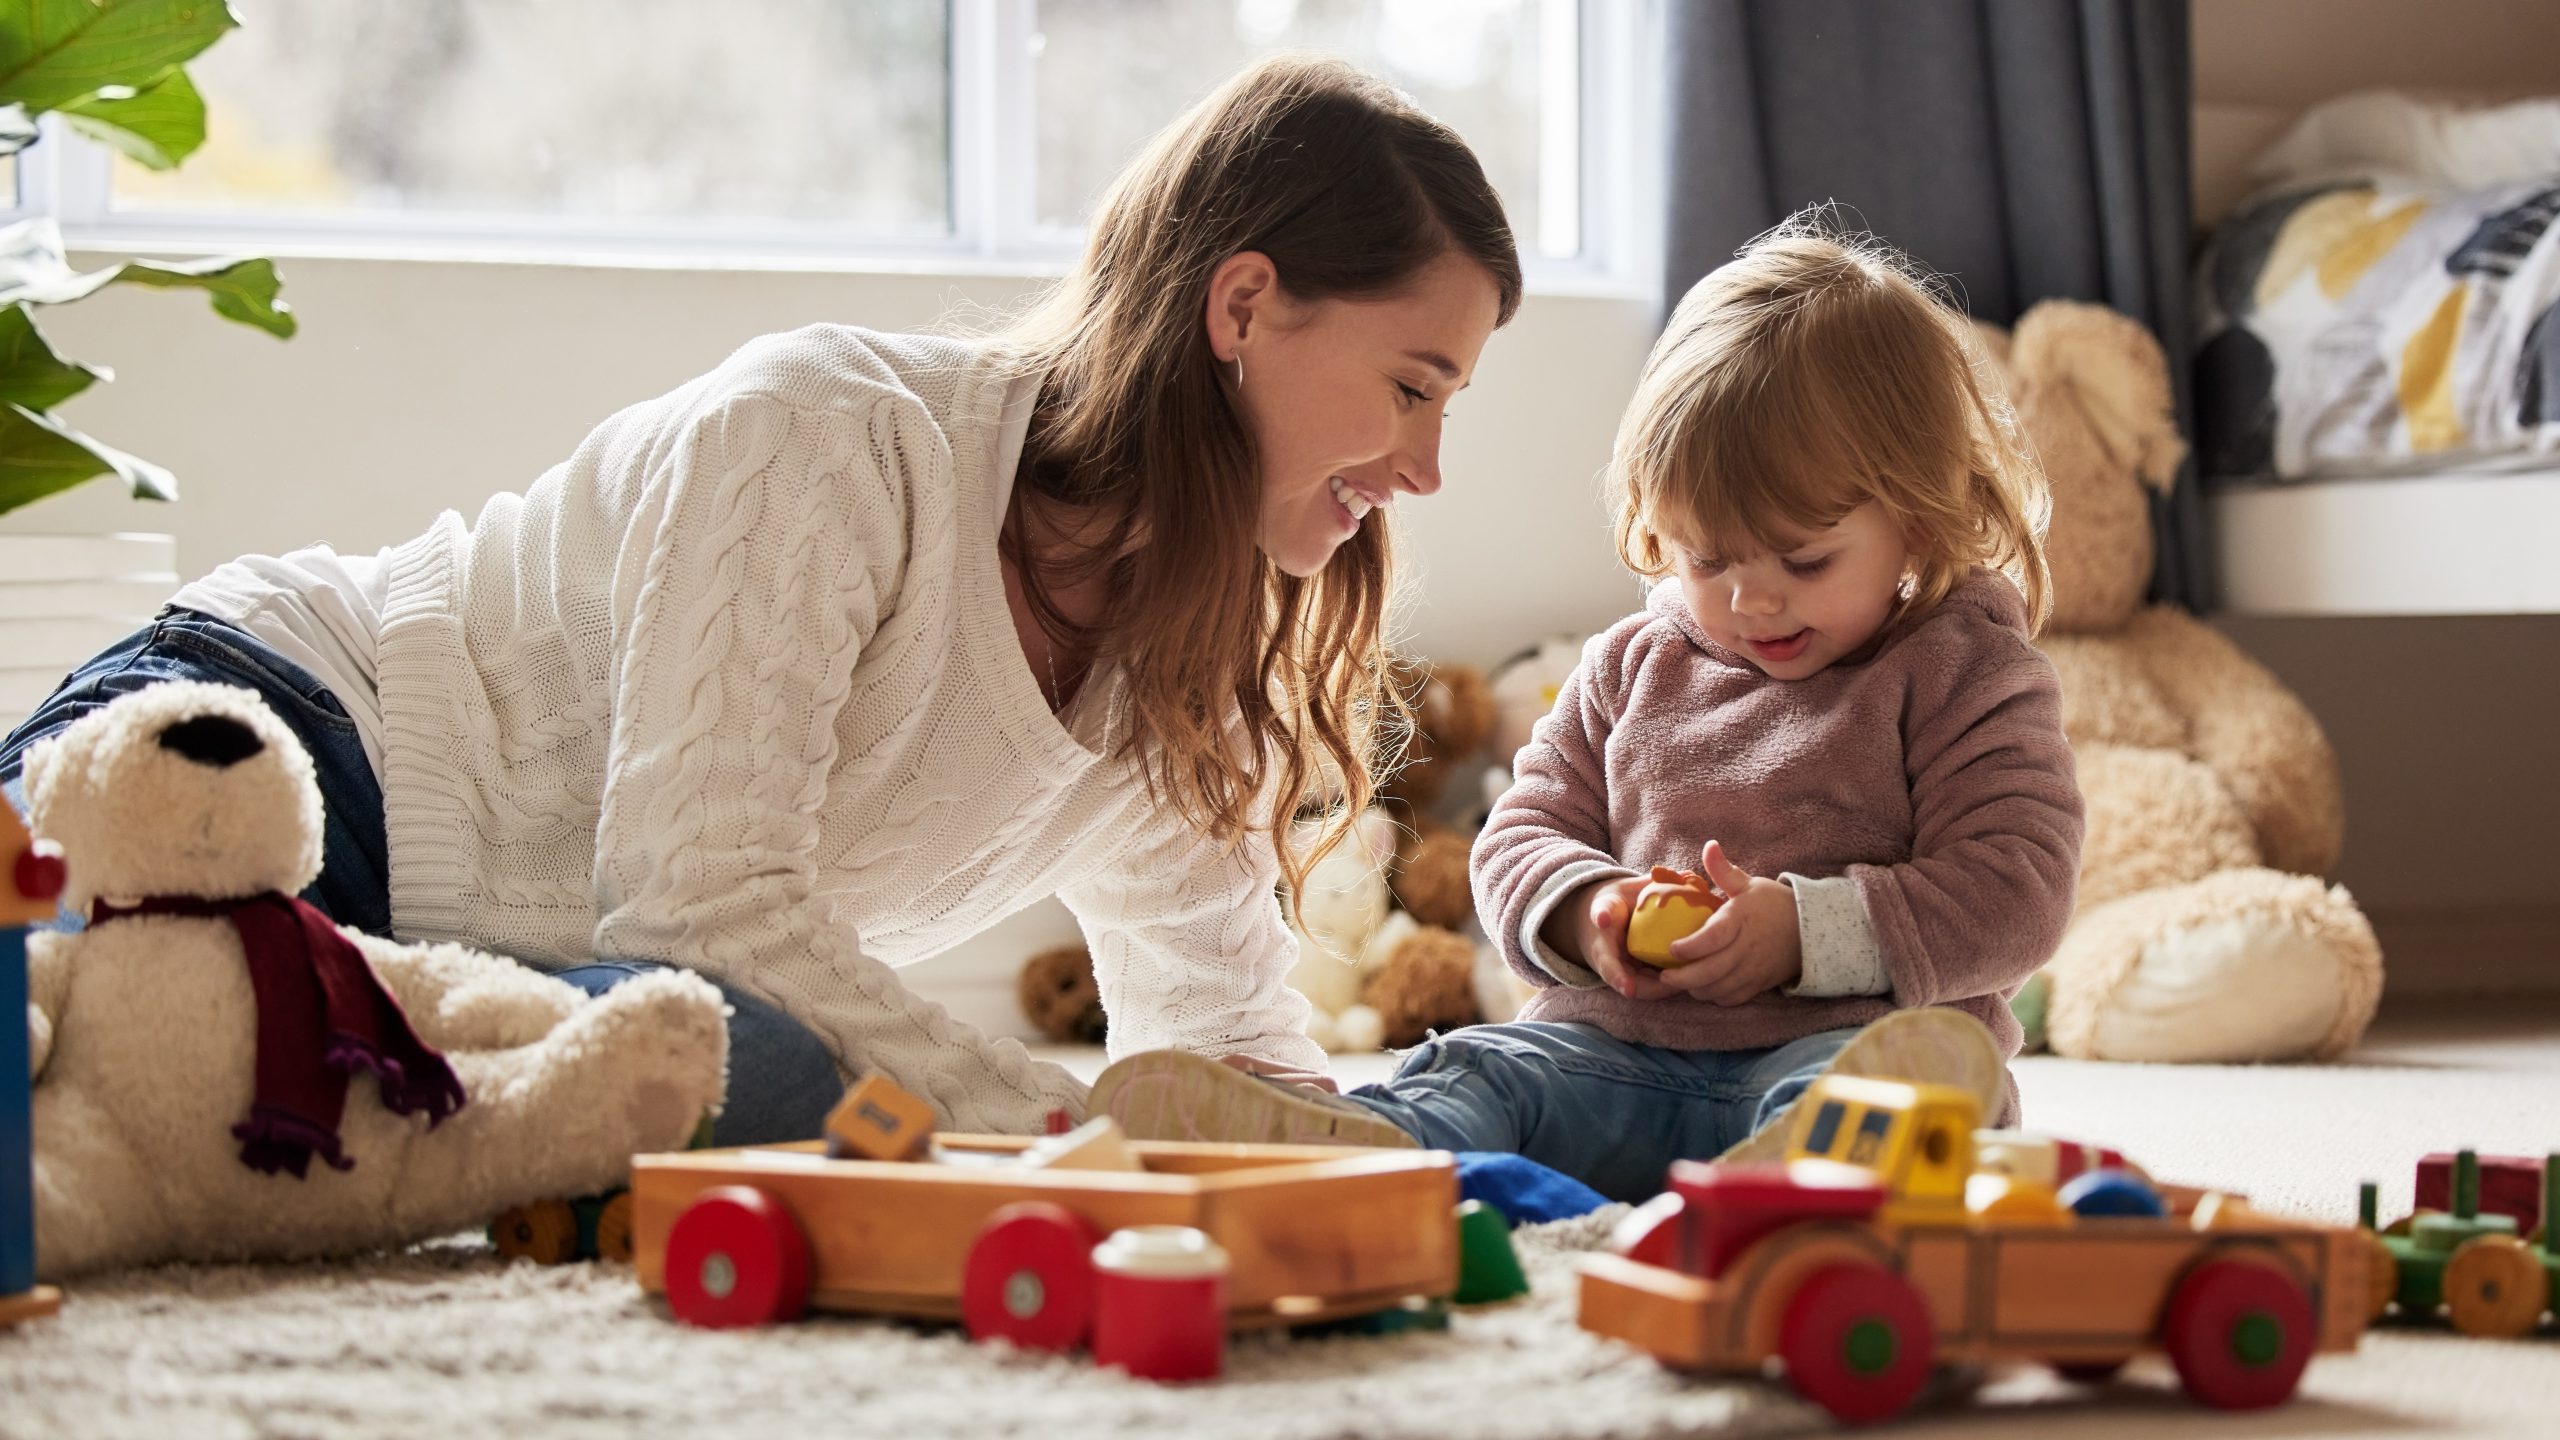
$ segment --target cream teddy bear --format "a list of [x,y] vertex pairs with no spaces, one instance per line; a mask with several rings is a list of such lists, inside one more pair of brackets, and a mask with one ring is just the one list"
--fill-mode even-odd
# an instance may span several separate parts
[[[1301,956],[1287,978],[1289,986],[1307,997],[1314,1009],[1307,1033],[1329,1052],[1361,1052],[1378,1050],[1386,1038],[1383,1016],[1362,1000],[1364,986],[1382,955],[1370,946],[1391,912],[1387,869],[1396,848],[1397,828],[1383,811],[1372,809],[1359,816],[1339,842],[1318,859],[1309,872],[1297,912],[1303,928],[1293,927]],[[1298,843],[1312,843],[1316,826],[1304,824]]]
[[2372,1018],[2381,985],[2381,957],[2371,926],[2346,891],[2319,878],[2338,860],[2344,811],[2335,757],[2312,715],[2279,681],[2217,631],[2176,607],[2141,603],[2154,565],[2149,495],[2167,490],[2185,452],[2174,423],[2167,366],[2156,340],[2134,320],[2100,306],[2047,301],[2020,319],[2013,338],[1985,331],[2021,426],[2051,483],[2054,509],[2047,543],[2055,608],[2039,643],[2060,672],[2063,716],[2088,810],[2076,913],[2055,957],[2022,998],[2021,1017],[2031,1021],[2041,998],[2048,1042],[2059,1053],[2095,1059],[2216,1062],[2332,1057],[2350,1048]]
[[724,1003],[700,977],[673,971],[639,977],[596,999],[508,960],[452,944],[401,944],[338,928],[290,901],[320,870],[322,809],[311,764],[297,739],[248,690],[180,681],[137,691],[31,750],[25,785],[32,830],[62,846],[70,871],[65,900],[93,922],[78,933],[33,935],[29,948],[38,1271],[46,1277],[173,1259],[315,1256],[402,1243],[470,1228],[508,1206],[623,1184],[633,1153],[679,1147],[722,1098],[726,1056]]

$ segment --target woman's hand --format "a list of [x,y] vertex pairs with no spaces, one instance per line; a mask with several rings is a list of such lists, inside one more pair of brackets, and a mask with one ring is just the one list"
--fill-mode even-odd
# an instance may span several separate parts
[[1800,935],[1792,888],[1781,881],[1753,877],[1732,862],[1718,842],[1710,840],[1702,849],[1703,872],[1727,900],[1702,927],[1669,945],[1675,966],[1658,973],[1662,986],[1722,1006],[1737,1006],[1775,988],[1795,983],[1801,976]]

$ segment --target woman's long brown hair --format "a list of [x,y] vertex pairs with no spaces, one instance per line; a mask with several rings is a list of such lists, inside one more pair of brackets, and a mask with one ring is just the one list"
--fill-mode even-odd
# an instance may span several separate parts
[[[1516,248],[1498,199],[1466,144],[1395,90],[1338,61],[1282,56],[1250,67],[1152,140],[1101,201],[1077,269],[999,338],[1043,384],[1016,485],[1023,499],[1110,518],[1075,562],[1039,564],[1026,503],[1010,508],[1002,543],[1051,638],[1120,668],[1126,685],[1113,734],[1142,761],[1151,796],[1229,844],[1268,832],[1294,900],[1311,861],[1344,832],[1401,750],[1408,708],[1390,673],[1384,635],[1392,569],[1387,513],[1376,514],[1311,578],[1287,576],[1258,547],[1262,484],[1255,442],[1211,351],[1205,324],[1209,281],[1220,263],[1245,250],[1267,255],[1291,299],[1389,298],[1445,253],[1476,260],[1495,281],[1506,323],[1523,290]],[[1069,622],[1047,589],[1107,574],[1105,609],[1090,626]],[[1312,845],[1295,842],[1292,814],[1333,781],[1340,804]]]

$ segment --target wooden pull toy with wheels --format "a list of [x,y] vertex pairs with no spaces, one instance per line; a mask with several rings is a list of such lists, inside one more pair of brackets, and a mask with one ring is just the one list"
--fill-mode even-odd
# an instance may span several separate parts
[[1623,1340],[1682,1370],[1756,1375],[1775,1360],[1797,1392],[1850,1423],[1884,1419],[1908,1407],[1939,1365],[2034,1360],[2077,1380],[2104,1380],[2136,1353],[2166,1352],[2190,1396],[2216,1408],[2260,1408],[2288,1399],[2314,1352],[2354,1349],[2368,1318],[2366,1245],[2357,1231],[2266,1216],[2231,1195],[2206,1195],[2190,1205],[2127,1168],[2092,1168],[2055,1189],[2020,1139],[2004,1142],[2003,1169],[1977,1166],[1975,1097],[1950,1087],[1826,1075],[1796,1102],[1783,1164],[1675,1163],[1668,1192],[1630,1214],[1607,1253],[1583,1262],[1579,1321],[1586,1329]]
[[[2377,1187],[2368,1181],[2361,1189],[2359,1211],[2372,1272],[2370,1307],[2375,1319],[2389,1313],[2409,1320],[2443,1319],[2462,1335],[2516,1339],[2539,1329],[2560,1295],[2560,1250],[2553,1245],[2551,1219],[2560,1204],[2560,1152],[2547,1156],[2534,1177],[2532,1161],[2493,1157],[2491,1173],[2502,1178],[2496,1211],[2483,1208],[2483,1159],[2465,1149],[2452,1157],[2430,1156],[2420,1164],[2418,1191],[2421,1209],[2386,1229],[2376,1229]],[[2449,1158],[2448,1174],[2429,1184],[2429,1168]],[[2450,1210],[2425,1208],[2426,1199],[2449,1197]],[[2525,1181],[2539,1178],[2539,1201]]]
[[1188,1381],[1216,1375],[1227,1331],[1422,1313],[1469,1288],[1463,1274],[1455,1158],[1444,1151],[1130,1141],[1107,1119],[1042,1137],[931,1134],[931,1108],[875,1075],[859,1083],[829,1121],[827,1138],[803,1143],[637,1156],[632,1177],[634,1262],[640,1284],[685,1324],[719,1328],[791,1321],[807,1308],[961,1322],[973,1337],[1056,1351],[1084,1350],[1141,1378]]

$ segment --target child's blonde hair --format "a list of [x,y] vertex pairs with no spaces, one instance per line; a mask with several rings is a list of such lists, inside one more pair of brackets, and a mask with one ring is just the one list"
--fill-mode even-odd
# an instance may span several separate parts
[[1636,573],[1655,578],[1671,570],[1668,545],[1718,549],[1727,561],[1779,549],[1799,533],[1828,529],[1866,501],[1877,502],[1911,545],[1913,568],[1899,614],[1919,614],[1943,599],[1975,564],[2003,569],[2025,594],[2032,628],[2040,628],[2050,608],[2050,580],[2042,544],[2050,502],[2043,475],[2022,448],[2001,392],[1978,372],[1989,361],[1967,324],[1898,254],[1872,239],[1834,234],[1814,215],[1800,215],[1756,241],[1690,289],[1655,346],[1617,433],[1609,476],[1619,554]]

